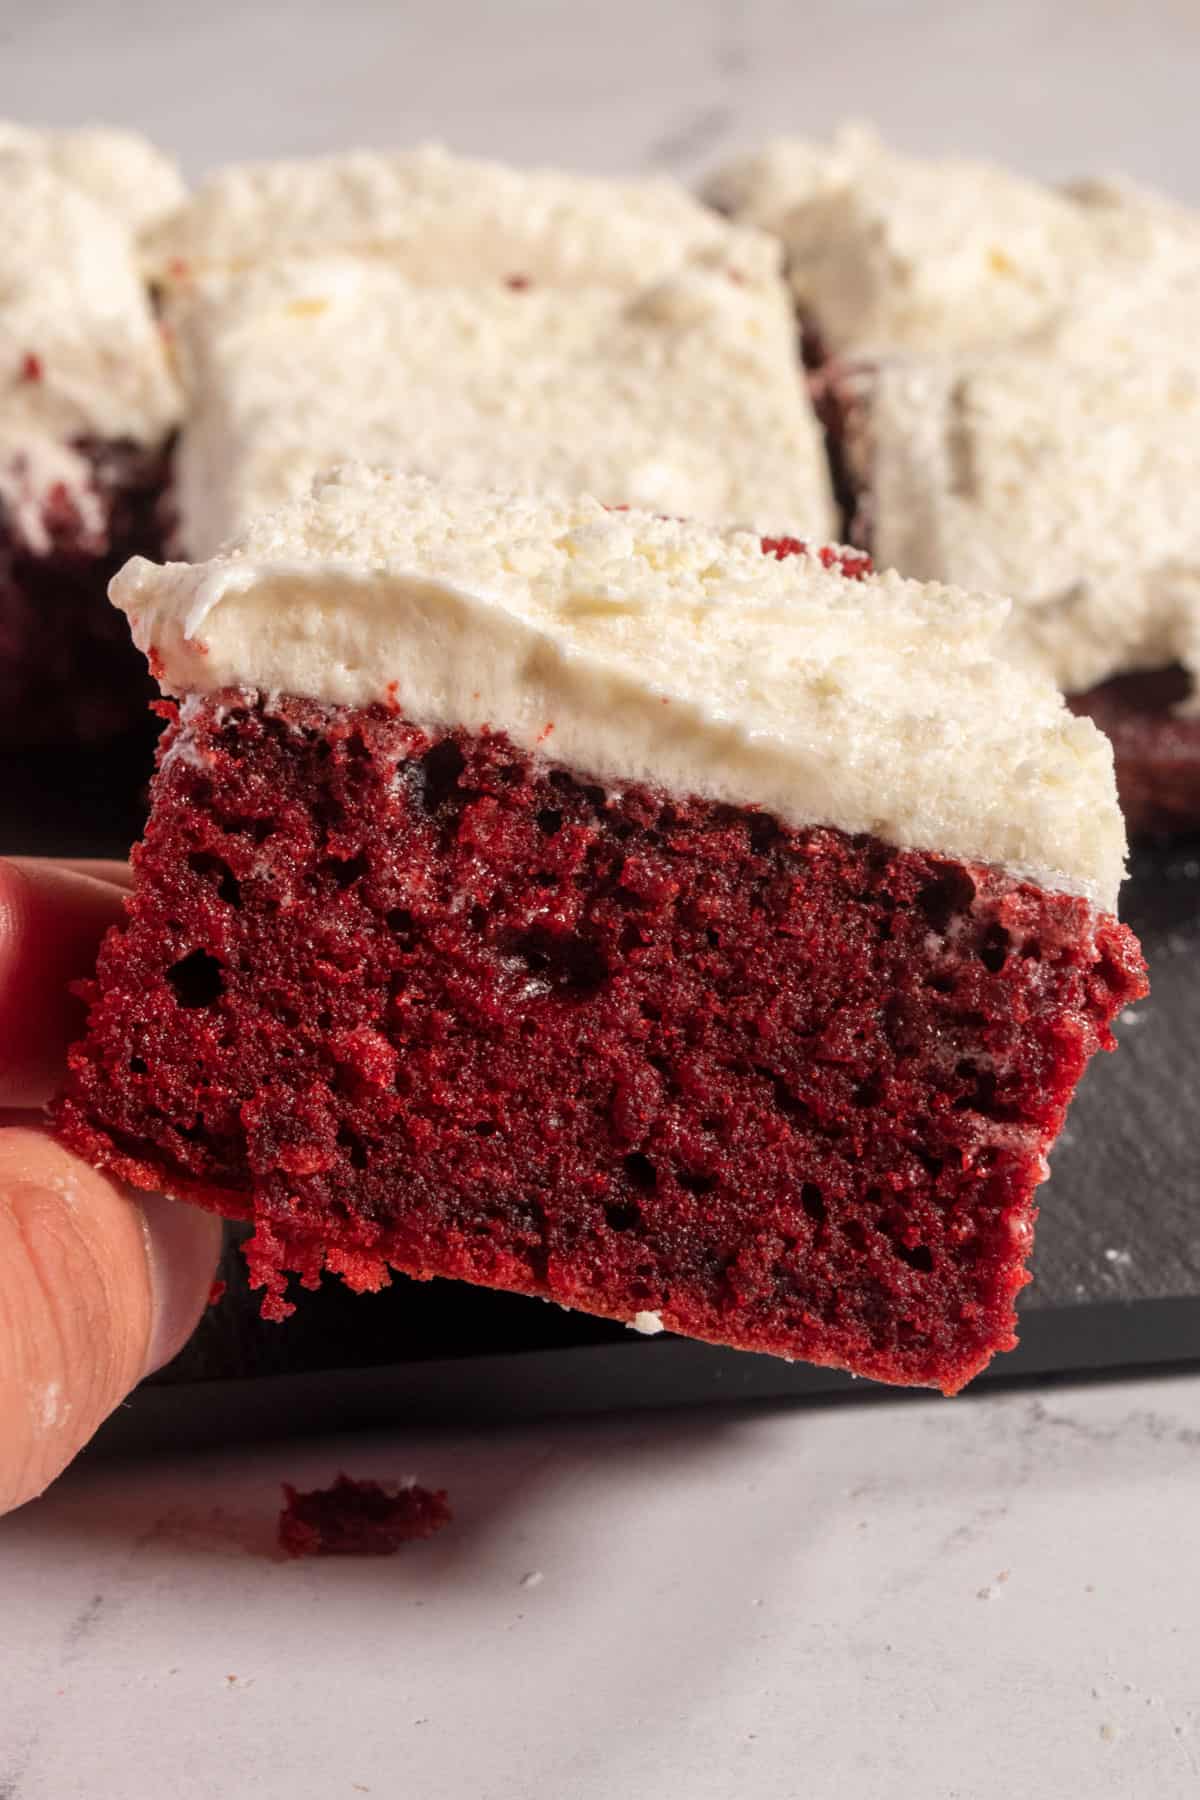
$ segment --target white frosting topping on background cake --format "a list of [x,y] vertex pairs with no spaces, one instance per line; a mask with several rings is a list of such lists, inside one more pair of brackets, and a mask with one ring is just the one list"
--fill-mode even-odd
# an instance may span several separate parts
[[783,282],[734,282],[724,268],[699,258],[644,291],[534,286],[515,290],[500,281],[444,289],[414,284],[386,263],[343,257],[288,262],[198,282],[176,310],[178,352],[191,403],[175,468],[180,544],[192,557],[206,556],[260,513],[306,493],[315,474],[343,460],[389,463],[452,482],[565,495],[588,491],[604,501],[827,538],[836,526],[821,435],[797,361],[790,304]]
[[15,150],[45,162],[49,168],[84,192],[136,234],[175,210],[185,197],[186,189],[176,164],[139,133],[107,127],[94,127],[64,130],[35,128],[0,119],[0,151]]
[[816,322],[827,351],[899,349],[942,352],[1012,342],[1073,310],[1087,294],[1102,296],[1114,285],[1165,282],[1200,261],[1200,222],[1166,201],[1109,183],[1080,184],[1076,190],[1046,187],[986,163],[956,158],[929,160],[905,156],[887,147],[867,127],[846,127],[827,145],[782,138],[713,177],[705,192],[733,217],[773,230],[783,243],[790,277],[801,311]]
[[132,237],[125,225],[52,167],[47,159],[19,149],[0,150],[0,487],[0,497],[14,510],[26,538],[37,548],[41,505],[50,488],[62,481],[69,488],[86,488],[89,470],[70,445],[82,437],[155,444],[162,440],[178,416],[178,394],[138,272]]
[[311,496],[257,522],[233,548],[199,566],[131,561],[111,585],[140,648],[154,654],[167,690],[182,695],[243,686],[349,705],[392,701],[418,725],[502,729],[519,745],[604,781],[634,781],[764,810],[793,825],[820,823],[1003,868],[1114,907],[1125,851],[1108,743],[1088,720],[1071,718],[1052,682],[1000,656],[1008,604],[886,575],[857,583],[809,558],[765,556],[757,537],[634,512],[613,514],[589,498],[561,503],[443,488],[419,477],[352,468],[319,480]]
[[1161,667],[1180,662],[1200,678],[1200,357],[1097,355],[1096,342],[1108,334],[1097,329],[1060,344],[1054,357],[1009,353],[981,359],[886,363],[863,378],[864,422],[857,436],[859,472],[867,484],[871,542],[877,566],[1016,597],[1009,635],[1015,651],[1052,675],[1069,692],[1080,692],[1118,671]]
[[245,266],[290,256],[344,252],[382,256],[415,281],[439,284],[518,276],[555,285],[643,285],[669,273],[689,255],[709,251],[749,277],[778,269],[779,248],[764,234],[729,226],[671,180],[605,180],[552,170],[525,170],[455,156],[437,145],[397,152],[362,151],[320,158],[230,166],[211,175],[184,206],[151,235],[146,248],[153,270],[171,280],[213,267]]

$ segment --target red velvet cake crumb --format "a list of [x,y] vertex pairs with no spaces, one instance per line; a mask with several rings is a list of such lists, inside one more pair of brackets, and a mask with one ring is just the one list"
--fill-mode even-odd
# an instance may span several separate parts
[[224,1297],[227,1290],[227,1282],[217,1279],[211,1285],[207,1302],[208,1307],[213,1307],[219,1304]]
[[648,1311],[684,1334],[953,1392],[1012,1343],[1044,1159],[1090,1054],[1112,1046],[1110,1018],[1146,989],[1137,941],[1110,916],[996,871],[823,828],[789,829],[762,813],[632,785],[602,786],[490,733],[425,733],[382,705],[352,710],[231,691],[190,700],[186,722],[167,729],[126,924],[107,939],[56,1120],[69,1144],[123,1178],[255,1223],[247,1257],[268,1317],[285,1317],[287,1272],[313,1287],[330,1270],[358,1289],[380,1286],[391,1269],[512,1289],[625,1321]]
[[825,569],[838,569],[845,578],[860,580],[872,573],[872,560],[867,553],[851,549],[826,545],[815,549],[805,541],[790,536],[780,537],[764,537],[761,541],[763,552],[781,561],[793,555],[816,555]]
[[278,1535],[280,1545],[291,1558],[318,1555],[392,1555],[406,1543],[430,1537],[451,1521],[452,1514],[445,1491],[432,1491],[415,1484],[398,1486],[367,1480],[355,1480],[341,1473],[329,1488],[302,1493],[283,1483],[285,1503],[279,1518]]

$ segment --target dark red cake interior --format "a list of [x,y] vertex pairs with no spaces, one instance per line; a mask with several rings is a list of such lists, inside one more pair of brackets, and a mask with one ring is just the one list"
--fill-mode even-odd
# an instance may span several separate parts
[[785,830],[765,815],[633,786],[609,789],[519,750],[501,735],[426,734],[381,706],[355,711],[230,692],[191,702],[186,730],[167,729],[127,925],[106,943],[57,1121],[73,1146],[133,1182],[183,1195],[258,1226],[248,1254],[271,1316],[286,1315],[285,1271],[314,1285],[324,1267],[367,1289],[394,1268],[515,1289],[623,1320],[649,1310],[688,1334],[953,1391],[1010,1344],[1043,1159],[1090,1052],[1109,1043],[1110,1016],[1145,989],[1137,942],[1110,917],[998,874],[825,829]]
[[62,485],[50,491],[40,516],[46,542],[30,545],[0,501],[0,743],[21,744],[102,740],[141,720],[151,692],[143,660],[131,644],[127,624],[107,601],[107,582],[131,555],[162,556],[165,456],[128,442],[83,441],[73,446],[91,470],[86,519],[74,496]]

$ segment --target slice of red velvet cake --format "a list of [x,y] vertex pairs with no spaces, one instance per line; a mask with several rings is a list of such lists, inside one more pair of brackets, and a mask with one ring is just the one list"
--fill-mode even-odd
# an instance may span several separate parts
[[159,553],[162,542],[159,504],[165,480],[164,446],[177,412],[177,391],[140,277],[133,229],[141,216],[132,183],[142,182],[145,204],[162,204],[174,174],[142,141],[119,134],[16,134],[0,129],[0,743],[100,738],[144,716],[145,674],[104,597],[108,579],[132,553]]
[[443,489],[415,477],[343,470],[203,566],[130,564],[113,590],[179,709],[165,735],[127,923],[106,942],[56,1120],[68,1142],[118,1175],[256,1223],[248,1255],[271,1316],[284,1317],[287,1272],[312,1286],[327,1269],[365,1290],[395,1269],[511,1288],[629,1322],[953,1392],[1010,1345],[1045,1159],[1075,1084],[1117,1010],[1145,990],[1139,947],[1113,915],[1125,848],[1107,743],[1042,677],[1015,672],[996,652],[1006,604],[868,572],[862,558],[631,512]]

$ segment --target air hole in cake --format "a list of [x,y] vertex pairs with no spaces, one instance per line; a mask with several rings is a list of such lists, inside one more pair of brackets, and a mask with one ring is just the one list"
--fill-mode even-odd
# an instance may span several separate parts
[[322,865],[322,872],[329,875],[338,889],[344,891],[368,873],[369,863],[365,854],[359,854],[346,859],[331,857]]
[[814,1223],[823,1224],[828,1216],[823,1193],[819,1186],[811,1182],[807,1182],[802,1185],[800,1193],[801,1206],[806,1214]]
[[944,935],[953,918],[969,910],[976,897],[976,887],[970,876],[960,869],[948,869],[934,881],[926,885],[917,896],[917,902],[935,932]]
[[266,842],[275,830],[275,821],[270,818],[236,816],[223,819],[223,828],[227,835],[247,836],[255,843],[260,845]]
[[542,978],[561,990],[583,994],[594,992],[609,978],[607,958],[598,946],[575,933],[554,930],[545,926],[536,927],[511,939],[507,945],[508,953],[523,962],[531,974]]
[[999,973],[1006,963],[1011,939],[1010,933],[1002,926],[994,922],[987,927],[979,952],[980,958],[986,968],[992,973]]
[[694,1195],[701,1196],[712,1192],[717,1186],[716,1177],[684,1168],[678,1171],[676,1178],[680,1187],[685,1191]]
[[345,1152],[352,1169],[363,1170],[369,1166],[369,1155],[361,1137],[348,1127],[344,1126],[338,1128],[336,1138],[337,1145]]
[[932,1273],[934,1268],[934,1260],[931,1252],[927,1246],[921,1245],[911,1247],[899,1242],[896,1246],[896,1254],[909,1266],[921,1273]]
[[217,959],[202,949],[197,949],[175,963],[166,972],[166,977],[175,991],[179,1005],[187,1011],[211,1006],[223,992],[223,973],[221,965]]
[[626,1175],[633,1186],[645,1191],[654,1191],[657,1186],[657,1171],[654,1164],[644,1153],[636,1152],[624,1156],[623,1165]]
[[541,808],[536,815],[536,822],[540,831],[547,836],[555,836],[561,828],[563,821],[563,816],[560,810],[553,808]]
[[754,814],[747,819],[747,829],[752,851],[757,855],[767,855],[778,841],[781,835],[779,827],[775,820],[765,814]]
[[796,1120],[805,1120],[811,1115],[808,1104],[793,1093],[784,1079],[766,1067],[758,1066],[756,1071],[771,1084],[774,1105],[777,1111]]
[[431,814],[439,812],[455,792],[465,765],[464,755],[452,738],[443,738],[422,757],[420,765],[423,781],[422,802],[426,811]]
[[230,868],[222,859],[208,852],[191,853],[187,858],[189,867],[201,877],[214,880],[218,896],[223,902],[236,909],[241,905],[241,893],[240,884]]
[[643,1221],[640,1208],[635,1202],[607,1204],[604,1209],[605,1219],[610,1229],[620,1234],[637,1230],[642,1226]]
[[995,1072],[978,1068],[973,1061],[963,1061],[956,1066],[955,1075],[972,1084],[970,1090],[954,1101],[954,1110],[973,1110],[999,1117],[995,1109],[995,1100],[998,1082]]
[[414,927],[414,920],[411,911],[405,908],[397,907],[388,910],[385,916],[385,923],[390,933],[397,938],[407,938],[412,934]]

